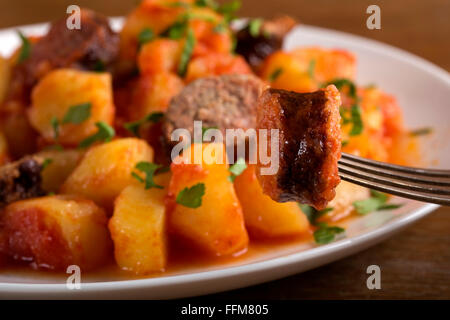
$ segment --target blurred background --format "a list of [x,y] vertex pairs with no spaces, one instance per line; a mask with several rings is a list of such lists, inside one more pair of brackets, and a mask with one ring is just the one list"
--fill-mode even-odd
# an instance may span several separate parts
[[[301,274],[257,286],[214,295],[207,298],[256,299],[334,299],[347,298],[354,299],[375,298],[394,299],[427,298],[450,299],[450,208],[441,208],[408,229],[384,242],[365,251],[326,266]],[[450,0],[388,0],[382,1],[364,0],[243,0],[240,15],[252,17],[271,17],[275,14],[290,14],[303,23],[348,32],[384,42],[406,50],[424,58],[449,71],[450,67]],[[4,28],[53,20],[66,15],[66,8],[72,4],[90,8],[109,16],[125,16],[140,0],[0,0],[0,28]],[[365,267],[374,263],[381,265],[383,274],[383,290],[367,290],[365,284],[366,278]],[[381,7],[381,30],[368,30],[366,26],[366,8],[373,3]]]
[[[449,17],[450,9],[450,0],[386,0],[382,1],[368,0],[242,0],[240,16],[259,17],[270,17],[276,14],[284,13],[294,16],[302,23],[335,29],[360,35],[385,42],[404,49],[423,57],[450,71],[450,21]],[[46,21],[57,19],[65,15],[67,6],[74,4],[84,7],[88,7],[109,16],[122,16],[129,12],[140,0],[0,0],[0,28]],[[381,7],[381,30],[367,30],[366,25],[366,8],[373,3]]]

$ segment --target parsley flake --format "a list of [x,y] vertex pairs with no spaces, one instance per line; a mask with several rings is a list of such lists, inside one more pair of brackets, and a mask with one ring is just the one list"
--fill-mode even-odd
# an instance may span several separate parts
[[283,72],[283,70],[281,67],[276,69],[269,75],[269,80],[270,82],[274,82]]
[[329,226],[325,223],[322,223],[318,224],[319,227],[313,234],[315,241],[318,244],[326,244],[331,242],[335,240],[336,235],[344,232],[346,230],[342,228],[335,226]]
[[371,194],[370,198],[353,202],[353,205],[357,213],[361,215],[365,215],[372,212],[376,211],[385,210],[391,210],[396,209],[402,206],[401,204],[387,204],[388,197],[386,194],[378,192],[372,189],[370,193]]
[[75,124],[79,124],[83,122],[88,119],[91,115],[91,110],[92,104],[89,102],[71,106],[70,107],[63,119],[62,124],[70,123]]
[[50,121],[51,125],[53,129],[54,134],[54,139],[57,140],[58,140],[59,136],[59,123],[58,119],[54,116],[53,116]]
[[133,177],[137,179],[139,182],[144,183],[145,187],[145,189],[156,188],[162,189],[163,187],[164,186],[157,185],[154,181],[154,176],[156,171],[162,167],[162,166],[157,164],[143,161],[142,162],[138,162],[135,167],[137,170],[145,174],[145,179],[142,178],[138,173],[134,172],[131,173]]
[[248,29],[251,36],[255,38],[259,36],[261,32],[261,28],[263,23],[263,20],[259,18],[255,19],[253,19],[249,22]]
[[147,43],[151,41],[155,38],[155,35],[153,31],[149,28],[144,28],[138,35],[138,41],[139,47],[140,47]]
[[42,171],[50,165],[53,161],[54,160],[50,158],[46,158],[43,162],[41,166],[41,169]]
[[414,130],[410,131],[410,136],[419,136],[431,134],[433,130],[429,127],[424,127],[426,128],[421,128]]
[[205,192],[205,184],[203,183],[198,183],[189,188],[190,187],[187,187],[181,190],[178,194],[176,198],[176,203],[177,203],[186,207],[191,208],[197,208],[201,206],[202,204],[202,197],[204,196]]
[[79,147],[80,148],[86,148],[90,146],[94,143],[98,141],[109,142],[115,135],[115,130],[111,126],[106,123],[102,121],[95,124],[98,129],[98,131],[94,134],[80,142]]
[[184,77],[186,73],[188,64],[191,58],[194,48],[196,42],[193,30],[189,28],[187,32],[187,35],[185,44],[181,55],[180,60],[178,67],[178,74],[182,77]]
[[124,128],[126,129],[135,135],[135,136],[140,137],[139,128],[140,130],[141,125],[142,125],[148,122],[152,123],[156,123],[160,121],[164,115],[164,113],[160,112],[153,112],[141,119],[133,122],[129,122],[124,124]]
[[31,53],[31,44],[29,40],[22,32],[19,31],[17,32],[21,40],[22,44],[19,55],[18,59],[18,63],[20,63],[28,59]]
[[233,183],[235,181],[236,177],[240,175],[244,172],[247,167],[247,165],[244,159],[243,158],[239,158],[234,164],[230,166],[229,170],[231,173],[232,174],[228,177],[229,181]]

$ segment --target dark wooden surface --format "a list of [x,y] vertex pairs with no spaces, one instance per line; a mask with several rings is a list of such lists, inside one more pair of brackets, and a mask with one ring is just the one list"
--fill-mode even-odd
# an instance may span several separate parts
[[[441,208],[399,234],[380,244],[353,256],[314,270],[280,280],[252,287],[209,296],[208,299],[325,299],[329,298],[342,299],[450,299],[450,208]],[[449,71],[450,67],[450,0],[410,0],[406,1],[394,0],[379,1],[367,0],[275,0],[244,0],[241,15],[269,17],[276,13],[289,13],[304,23],[350,32],[391,44],[423,57]],[[124,15],[138,0],[0,0],[0,28],[51,20],[63,16],[68,5],[75,4],[88,7],[113,16]],[[381,9],[382,30],[368,30],[365,26],[366,16],[365,11],[369,4],[378,4]],[[366,286],[366,267],[374,263],[381,267],[381,290],[368,290]]]

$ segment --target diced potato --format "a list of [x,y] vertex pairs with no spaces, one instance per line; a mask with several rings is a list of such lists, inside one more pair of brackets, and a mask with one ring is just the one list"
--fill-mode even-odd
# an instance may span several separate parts
[[[313,47],[311,48],[303,48],[294,50],[290,52],[278,51],[268,57],[264,62],[261,69],[261,75],[262,79],[271,80],[271,87],[300,92],[308,92],[317,90],[322,84],[337,78],[343,78],[354,79],[356,72],[356,60],[352,54],[346,51],[340,50],[332,50]],[[280,70],[276,78],[272,79],[276,70]]]
[[9,256],[22,261],[33,261],[36,267],[63,270],[70,265],[78,265],[82,271],[89,270],[102,265],[108,261],[112,252],[112,245],[107,226],[107,219],[104,211],[91,201],[76,197],[68,196],[50,196],[46,197],[20,201],[11,204],[5,208],[1,220],[5,234],[8,240],[7,248],[4,249]]
[[128,110],[130,120],[138,120],[153,112],[162,112],[166,110],[170,102],[171,98],[180,92],[184,85],[181,79],[173,73],[157,73],[159,74],[141,76],[138,81],[137,85],[133,89],[132,102],[131,106]]
[[133,11],[128,15],[126,19],[120,35],[120,56],[123,61],[134,62],[139,47],[138,36],[144,29],[148,28],[156,35],[157,35],[164,31],[175,22],[179,15],[186,11],[186,8],[180,5],[171,5],[171,2],[182,3],[180,2],[191,3],[194,1],[192,0],[145,0]]
[[182,41],[160,38],[145,44],[141,49],[138,56],[138,64],[141,74],[152,74],[164,72],[171,72],[176,73],[178,68],[179,61],[183,47],[183,43]]
[[[58,142],[64,145],[72,146],[76,146],[83,140],[89,136],[96,133],[98,130],[94,123],[102,121],[112,125],[114,117],[114,106],[113,101],[111,75],[107,73],[102,73],[88,72],[71,69],[59,69],[49,73],[37,84],[32,93],[32,105],[29,111],[29,119],[31,124],[42,136],[48,142],[54,143]],[[91,114],[89,118],[80,124],[71,124],[73,123],[62,124],[62,121],[70,108],[83,103],[91,103]],[[51,119],[55,117],[60,121],[59,136],[58,141],[55,141],[55,134]]]
[[281,237],[301,235],[309,230],[309,223],[306,217],[302,212],[298,204],[294,202],[280,203],[274,201],[268,196],[264,194],[255,174],[255,165],[250,165],[242,174],[237,177],[234,184],[236,192],[243,209],[246,227],[249,232],[252,236],[263,238]]
[[42,186],[45,191],[50,192],[57,192],[63,183],[74,170],[84,153],[82,150],[76,149],[66,149],[62,150],[48,150],[40,152],[36,155],[43,159],[49,161],[47,165],[43,170],[41,174],[42,176]]
[[3,133],[1,131],[0,134],[0,165],[5,164],[9,159],[8,151],[8,147],[6,139]]
[[[236,253],[245,249],[248,244],[248,236],[244,224],[242,209],[232,184],[228,179],[230,175],[227,164],[224,160],[225,153],[223,145],[213,143],[211,144],[203,144],[203,149],[200,148],[200,152],[216,148],[216,152],[211,156],[213,161],[209,161],[204,158],[200,164],[194,164],[190,159],[195,152],[196,143],[191,146],[191,156],[185,153],[171,164],[172,173],[168,195],[168,207],[169,227],[171,231],[189,240],[200,248],[216,255],[226,255]],[[202,198],[202,206],[195,208],[190,208],[177,203],[176,199],[179,192],[185,188],[189,188],[201,182],[205,185],[205,194]],[[221,159],[223,164],[218,163]]]
[[221,53],[209,53],[209,54],[191,59],[188,65],[186,77],[186,82],[190,82],[203,77],[228,74],[250,74],[252,73],[251,69],[244,59],[244,58],[238,55],[225,54]]
[[10,64],[9,60],[5,58],[0,55],[0,105],[4,100],[9,86],[10,78]]
[[167,190],[170,174],[164,174],[155,176],[155,182],[160,185],[164,185],[165,189],[152,188],[146,191],[143,185],[134,184],[129,186],[123,190],[115,202],[114,213],[109,223],[109,228],[114,244],[114,249],[115,259],[119,267],[139,275],[143,275],[155,272],[163,271],[166,266],[168,253],[167,242],[166,217],[164,200]]
[[369,189],[350,183],[342,180],[336,189],[336,195],[334,199],[328,203],[328,207],[334,209],[326,214],[319,218],[319,222],[326,221],[331,222],[335,222],[347,217],[354,211],[353,202],[369,198],[370,194]]
[[65,194],[76,194],[95,201],[99,205],[108,209],[112,208],[114,199],[119,195],[121,191],[135,180],[131,174],[138,162],[143,161],[153,162],[153,150],[145,141],[134,138],[127,138],[125,139],[120,139],[93,147],[87,151],[76,168],[63,184],[60,191]]

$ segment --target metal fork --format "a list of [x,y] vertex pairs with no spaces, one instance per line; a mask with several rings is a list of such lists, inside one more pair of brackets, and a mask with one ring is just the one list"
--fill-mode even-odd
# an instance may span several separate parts
[[363,158],[342,152],[342,156],[338,163],[339,173],[341,179],[359,185],[390,194],[406,198],[427,202],[450,206],[450,170],[442,170],[406,167]]

